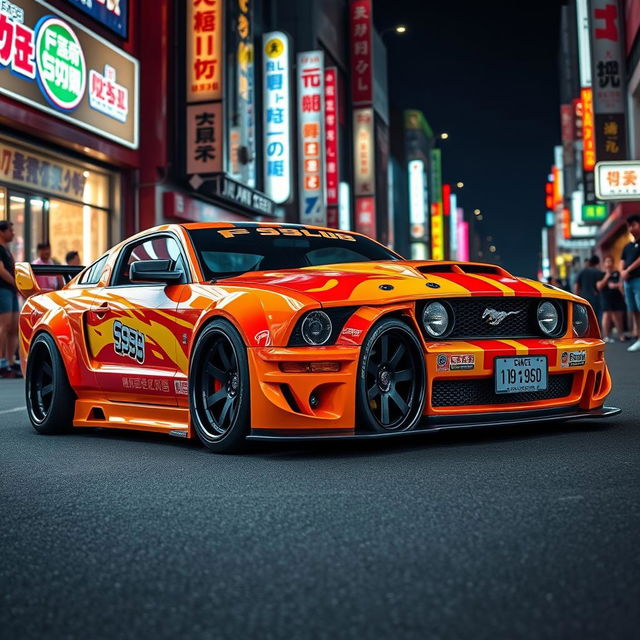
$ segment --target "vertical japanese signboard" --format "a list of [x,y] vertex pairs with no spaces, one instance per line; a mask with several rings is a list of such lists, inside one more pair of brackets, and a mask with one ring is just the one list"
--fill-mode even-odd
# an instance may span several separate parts
[[222,99],[222,41],[223,37],[222,10],[223,0],[187,0],[186,29],[186,94],[188,103],[195,102],[216,101]]
[[264,171],[265,193],[278,204],[286,203],[291,197],[291,132],[289,39],[287,35],[281,32],[272,32],[263,35],[263,94],[264,112],[263,116],[264,132]]
[[410,236],[413,241],[424,241],[425,233],[427,202],[426,175],[423,161],[419,159],[409,161],[408,166],[409,187],[410,227]]
[[581,91],[582,113],[583,164],[584,171],[593,171],[596,161],[595,136],[592,89],[584,87]]
[[[255,104],[254,71],[253,18],[253,0],[227,0],[226,39],[226,77],[225,92],[227,144],[227,155],[226,170],[235,179],[251,187],[255,187],[256,182],[255,143]],[[200,0],[201,3],[219,1],[223,0]]]
[[589,20],[591,35],[593,104],[595,116],[595,147],[598,160],[624,160],[627,156],[627,144],[625,108],[624,56],[622,42],[622,24],[618,0],[589,0]]
[[338,227],[339,181],[339,157],[338,134],[338,105],[337,70],[334,66],[325,70],[325,102],[324,106],[325,122],[326,179],[327,203],[327,222],[330,227]]
[[322,51],[310,51],[297,54],[298,91],[297,95],[298,111],[300,169],[299,173],[300,189],[300,222],[307,224],[326,225],[324,177],[324,138],[323,134],[324,122],[323,106],[324,98],[324,55]]
[[373,102],[373,81],[372,32],[373,28],[372,15],[372,0],[350,0],[350,33],[352,84],[352,100],[355,105],[362,104],[367,105]]
[[375,195],[375,164],[374,131],[373,123],[374,117],[372,108],[360,108],[353,111],[354,158],[354,192],[356,196]]
[[222,15],[222,0],[188,0],[186,8],[186,93],[187,101],[185,126],[186,130],[186,172],[192,176],[190,182],[196,190],[203,180],[200,176],[223,171],[223,150],[222,69],[222,36],[223,32]]
[[432,185],[431,189],[434,199],[431,209],[431,258],[435,260],[444,260],[444,227],[443,212],[442,189],[441,156],[441,149],[431,149],[431,175]]

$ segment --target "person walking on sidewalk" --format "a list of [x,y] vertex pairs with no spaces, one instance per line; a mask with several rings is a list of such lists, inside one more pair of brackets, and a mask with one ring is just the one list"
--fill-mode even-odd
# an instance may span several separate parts
[[633,352],[640,352],[640,214],[632,214],[627,220],[627,228],[633,239],[624,247],[619,265],[624,287],[628,310],[633,317],[635,340],[627,350]]
[[606,342],[615,342],[610,336],[613,325],[616,327],[618,338],[621,342],[625,341],[624,332],[624,315],[626,308],[624,297],[622,291],[622,284],[620,280],[620,272],[614,269],[614,261],[611,255],[607,255],[604,259],[604,277],[597,282],[596,286],[600,294],[600,301],[603,314],[603,337]]
[[19,309],[14,274],[15,263],[8,246],[15,236],[12,223],[7,220],[0,220],[0,378],[11,378],[22,377],[20,373],[15,366],[15,356],[18,340],[18,315]]

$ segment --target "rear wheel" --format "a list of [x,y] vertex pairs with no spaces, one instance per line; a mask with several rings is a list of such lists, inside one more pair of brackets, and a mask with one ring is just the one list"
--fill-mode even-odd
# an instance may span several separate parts
[[229,453],[239,451],[245,443],[250,424],[250,396],[249,375],[246,349],[236,329],[226,320],[220,319],[214,321],[203,330],[196,342],[191,360],[189,387],[192,422],[200,440],[211,450],[220,453]]
[[370,431],[380,433],[405,431],[413,429],[419,421],[424,411],[426,379],[425,363],[421,345],[413,331],[402,321],[392,318],[387,318],[376,323],[366,338],[362,347],[358,372],[357,395],[357,409],[360,423]]
[[75,406],[75,395],[69,384],[65,368],[55,342],[51,336],[45,333],[40,333],[32,342],[28,357],[25,383],[26,403],[29,417],[34,428],[41,434],[52,434],[64,432],[72,425]]

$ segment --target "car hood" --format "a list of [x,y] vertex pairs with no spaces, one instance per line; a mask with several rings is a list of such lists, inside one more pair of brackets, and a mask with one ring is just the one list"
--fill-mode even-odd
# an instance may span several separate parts
[[446,264],[417,261],[390,261],[341,264],[276,271],[249,272],[239,276],[218,281],[217,285],[263,288],[297,293],[313,299],[322,305],[381,304],[432,297],[455,297],[484,296],[491,297],[520,296],[579,299],[573,295],[532,280],[516,278],[505,271],[492,265],[486,265],[486,272],[469,274],[464,271],[465,263]]

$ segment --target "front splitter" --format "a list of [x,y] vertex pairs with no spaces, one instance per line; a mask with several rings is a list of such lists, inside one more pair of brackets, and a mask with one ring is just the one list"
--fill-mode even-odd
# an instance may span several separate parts
[[610,407],[603,407],[591,410],[584,410],[576,407],[562,410],[552,409],[535,411],[513,412],[502,412],[496,415],[478,414],[473,414],[461,416],[432,416],[424,420],[417,428],[410,431],[383,433],[364,433],[332,435],[325,434],[319,435],[295,433],[295,435],[269,430],[263,430],[257,434],[253,433],[247,436],[247,440],[256,441],[329,441],[363,439],[380,439],[404,436],[413,436],[425,433],[431,433],[446,430],[488,427],[523,425],[548,422],[558,422],[583,419],[599,419],[617,415],[622,412],[620,408]]

